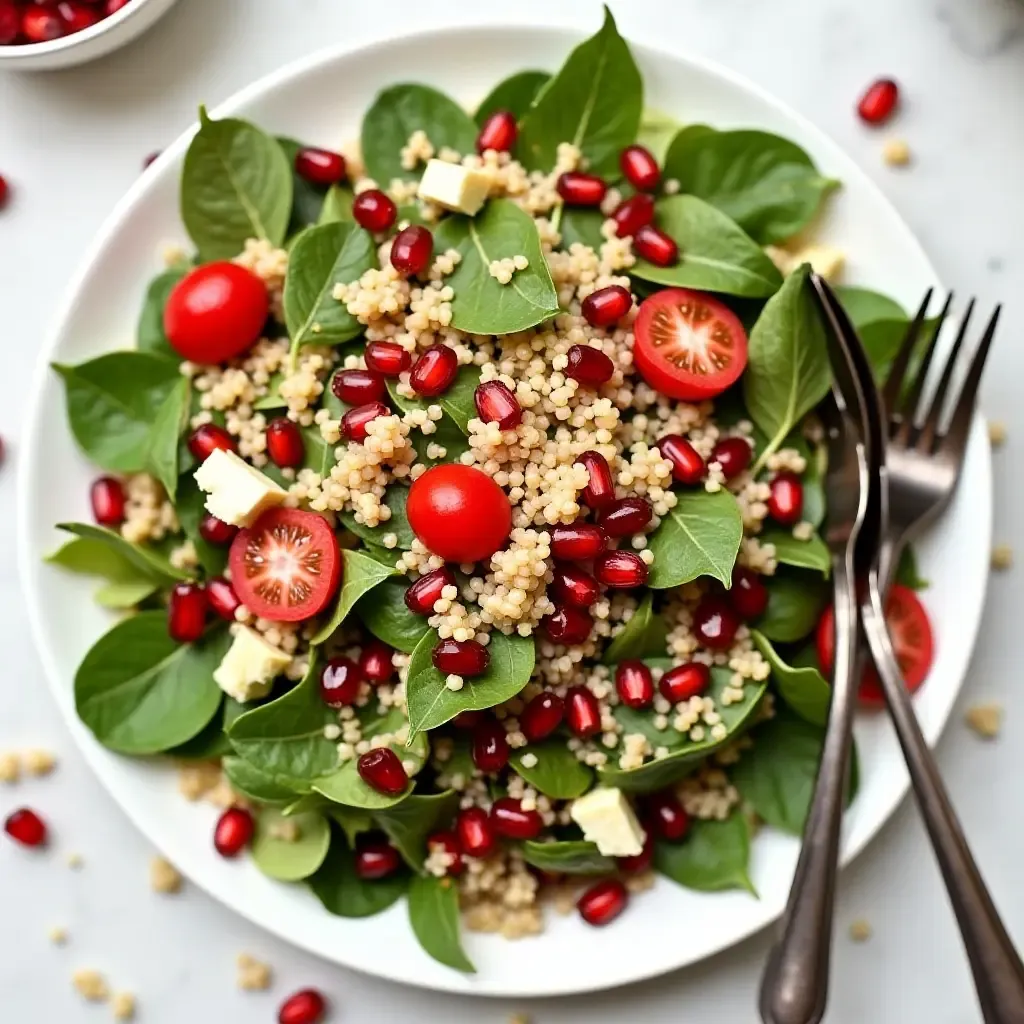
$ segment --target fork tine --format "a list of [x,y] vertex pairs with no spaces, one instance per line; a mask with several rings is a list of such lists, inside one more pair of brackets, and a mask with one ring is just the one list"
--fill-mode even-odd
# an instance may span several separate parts
[[997,305],[974,354],[965,381],[957,398],[948,431],[939,441],[940,448],[945,449],[947,454],[959,458],[965,449],[981,378],[986,360],[989,353],[1001,312],[1001,305]]
[[930,452],[938,434],[946,397],[966,334],[969,322],[975,306],[975,299],[972,297],[961,320],[953,346],[948,356],[939,382],[936,388],[930,407],[923,424],[916,444],[922,452]]
[[[932,335],[926,346],[924,354],[916,373],[915,378],[902,401],[902,407],[898,410],[901,420],[899,431],[905,442],[909,440],[914,428],[917,411],[926,382],[940,333],[951,306],[953,295],[949,293],[936,321]],[[897,411],[895,405],[892,411]]]
[[908,327],[900,348],[892,364],[883,389],[883,400],[885,409],[889,414],[896,408],[903,390],[903,381],[913,352],[916,346],[933,294],[933,289],[929,288],[912,322]]

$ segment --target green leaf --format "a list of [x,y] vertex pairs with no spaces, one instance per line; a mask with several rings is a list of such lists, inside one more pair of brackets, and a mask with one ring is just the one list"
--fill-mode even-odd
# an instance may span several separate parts
[[816,666],[796,666],[787,664],[764,635],[757,630],[752,630],[752,638],[755,645],[771,666],[773,682],[782,700],[800,717],[814,725],[824,726],[827,721],[831,698],[831,687]]
[[167,751],[168,756],[181,760],[212,760],[232,754],[232,749],[226,733],[227,727],[246,710],[246,706],[225,695],[218,711],[203,730],[184,743]]
[[[413,430],[411,437],[413,446],[417,453],[418,461],[429,467],[443,463],[458,462],[462,454],[470,449],[466,434],[447,413],[442,419],[436,422],[436,430],[430,434],[425,434],[418,430]],[[426,453],[432,444],[441,445],[445,450],[444,456],[434,458]]]
[[850,286],[836,286],[835,291],[844,309],[854,326],[858,330],[867,324],[887,320],[909,320],[906,312],[900,304],[893,299],[881,293],[869,289]]
[[406,510],[409,488],[397,483],[387,487],[382,504],[390,509],[392,515],[386,520],[382,520],[378,526],[371,527],[357,521],[352,512],[341,512],[340,518],[348,530],[370,544],[380,545],[385,534],[394,533],[398,539],[394,560],[398,559],[398,551],[410,550],[415,535],[408,521]]
[[665,157],[663,178],[679,180],[682,193],[699,197],[723,212],[761,245],[784,241],[795,235],[813,219],[826,195],[838,183],[821,175],[806,152],[793,142],[767,132],[752,130],[717,131],[700,125],[686,127],[675,136]]
[[[517,749],[512,753],[511,762],[514,770],[530,785],[549,798],[567,800],[581,796],[591,788],[594,776],[592,769],[578,760],[573,752],[566,745],[564,739],[560,738]],[[523,765],[523,757],[531,753],[538,760],[531,768]]]
[[147,546],[129,542],[119,534],[106,528],[83,523],[58,523],[57,528],[95,543],[104,545],[123,560],[131,564],[143,574],[150,576],[158,582],[174,582],[188,578],[188,573],[174,568],[166,558],[154,549]]
[[179,440],[188,423],[190,404],[190,383],[187,377],[181,377],[159,408],[154,419],[149,442],[149,470],[163,485],[172,502],[175,500],[179,474],[178,460],[179,450]]
[[188,268],[178,267],[166,271],[153,278],[148,287],[136,331],[136,344],[139,351],[153,355],[166,356],[176,360],[180,357],[171,347],[164,329],[164,311],[171,292],[187,272]]
[[[661,166],[664,167],[666,154],[672,141],[681,127],[680,122],[674,117],[647,106],[642,112],[640,126],[636,142],[649,150]],[[671,176],[663,173],[662,178]]]
[[526,841],[522,847],[523,859],[532,866],[543,871],[572,875],[605,874],[614,873],[617,866],[614,859],[600,854],[595,843],[581,840],[567,840],[550,842]]
[[781,564],[813,570],[828,576],[831,570],[831,556],[827,547],[816,532],[807,540],[797,540],[790,530],[777,527],[768,527],[759,538],[762,544],[771,544],[775,547],[776,559]]
[[409,583],[405,577],[387,579],[360,599],[356,607],[356,615],[374,636],[396,649],[405,653],[411,654],[424,637],[432,633],[426,619],[411,612],[406,605],[404,599]]
[[563,207],[559,228],[561,239],[560,249],[568,251],[576,242],[599,253],[602,244],[607,241],[601,233],[601,228],[605,218],[599,210],[575,207]]
[[222,767],[233,789],[257,803],[271,805],[286,805],[295,801],[296,795],[295,790],[277,781],[241,757],[229,755],[222,758]]
[[475,973],[475,969],[463,951],[460,938],[460,917],[458,901],[458,889],[451,879],[427,875],[413,877],[408,890],[408,907],[411,926],[421,946],[432,958],[445,965],[467,973]]
[[722,212],[695,196],[673,195],[658,201],[656,215],[659,226],[675,240],[679,247],[679,258],[675,264],[665,267],[640,259],[630,271],[635,277],[664,285],[692,288],[751,298],[765,298],[774,294],[782,283],[781,274],[760,246]]
[[153,595],[158,588],[156,584],[146,581],[140,577],[134,581],[109,582],[98,588],[94,595],[95,602],[102,607],[113,610],[126,610],[134,608],[147,598]]
[[159,753],[183,743],[199,733],[217,712],[222,694],[211,676],[227,649],[228,637],[223,630],[209,635],[198,643],[182,645],[168,637],[166,611],[141,612],[118,623],[92,646],[77,670],[74,685],[77,714],[107,749],[138,755]]
[[328,190],[324,198],[317,223],[322,225],[337,222],[353,221],[352,207],[354,198],[354,193],[350,188],[338,185],[332,185]]
[[200,108],[200,128],[192,140],[186,155],[182,174],[180,200],[182,221],[204,261],[232,258],[243,250],[245,241],[250,238],[267,239],[276,246],[284,242],[290,217],[293,193],[292,170],[285,154],[278,142],[250,123],[238,119],[210,120],[204,108]]
[[450,823],[459,807],[459,794],[451,790],[428,795],[412,795],[393,807],[375,812],[373,818],[413,871],[422,872],[424,862],[427,856],[426,840],[429,835]]
[[142,472],[148,468],[152,426],[160,408],[171,392],[182,380],[176,363],[163,357],[140,352],[112,352],[76,366],[53,365],[64,381],[69,424],[77,443],[90,460],[105,469],[122,473]]
[[774,642],[793,643],[802,639],[812,632],[829,597],[829,586],[819,577],[802,570],[791,570],[763,578],[769,597],[767,609],[756,622],[756,627],[765,637]]
[[[299,814],[286,818],[278,811],[270,808],[261,810],[256,820],[256,828],[251,847],[251,855],[255,864],[264,875],[279,881],[294,882],[310,877],[318,870],[326,858],[331,840],[331,832],[328,820],[324,815],[314,812]],[[289,841],[275,836],[276,829],[286,824],[298,827],[299,835],[295,841]]]
[[[401,151],[416,130],[425,130],[436,152],[447,146],[464,155],[475,152],[477,126],[461,106],[444,94],[428,86],[416,84],[398,84],[380,92],[363,119],[361,135],[362,156],[369,176],[386,189],[393,179],[418,180],[422,173],[422,167],[407,169],[402,166]],[[435,252],[444,250],[435,244]]]
[[325,200],[325,189],[309,181],[297,172],[296,165],[296,157],[300,149],[304,148],[304,144],[288,137],[279,136],[276,140],[287,160],[292,180],[292,204],[286,233],[286,237],[293,237],[310,225],[317,223]]
[[916,591],[927,589],[930,585],[929,581],[923,578],[920,574],[914,548],[908,544],[903,548],[897,568],[895,578],[897,583]]
[[[440,405],[445,414],[464,436],[469,434],[468,424],[470,420],[477,417],[474,399],[474,394],[480,380],[481,370],[477,365],[461,366],[454,382],[444,394],[430,398],[409,398],[399,394],[394,380],[388,379],[389,393],[395,405],[404,413],[417,409],[425,410],[432,405]],[[443,444],[440,438],[442,425],[446,421],[442,419],[435,434],[422,435],[427,444],[433,440]],[[450,454],[444,461],[452,461]]]
[[643,106],[643,81],[627,44],[618,32],[612,15],[606,6],[603,26],[598,33],[575,48],[559,71],[541,91],[520,124],[517,152],[520,160],[530,170],[552,171],[556,163],[557,146],[570,141],[580,149],[592,173],[618,178],[618,160],[621,150],[636,139]]
[[356,808],[351,808],[324,800],[324,811],[342,830],[350,847],[354,847],[357,837],[373,829],[373,819],[370,813]]
[[312,639],[312,643],[317,645],[326,641],[342,623],[357,601],[361,597],[390,577],[397,575],[397,570],[392,566],[386,566],[372,558],[352,550],[344,550],[343,556],[344,561],[342,579],[342,585],[330,617],[321,626]]
[[200,534],[199,525],[206,513],[205,502],[206,494],[201,491],[196,483],[192,472],[184,472],[179,479],[175,510],[180,526],[187,537],[192,541],[201,565],[208,578],[223,574],[228,558],[228,546],[210,544]]
[[69,541],[58,550],[45,558],[47,562],[80,574],[99,576],[107,583],[96,592],[96,600],[104,607],[116,609],[131,608],[158,590],[161,581],[153,573],[145,572],[114,547],[103,541],[82,537]]
[[479,105],[475,115],[475,123],[481,127],[491,115],[500,111],[511,112],[519,121],[526,114],[539,92],[551,80],[549,72],[528,70],[513,74],[495,86]]
[[648,545],[655,557],[650,573],[648,585],[657,590],[681,585],[703,576],[715,577],[728,588],[743,532],[742,517],[735,497],[724,489],[714,493],[701,490],[679,492],[677,504],[672,508],[649,538]]
[[[559,312],[558,298],[533,218],[510,199],[491,199],[475,218],[453,215],[443,219],[434,232],[435,251],[459,250],[462,259],[445,281],[454,291],[451,326],[468,333],[502,335],[521,331],[541,323]],[[491,261],[524,255],[529,261],[528,268],[515,272],[510,284],[503,285],[488,272]]]
[[493,632],[487,649],[490,656],[489,666],[482,675],[465,679],[462,689],[454,691],[447,688],[444,675],[434,667],[430,656],[437,639],[431,630],[417,645],[410,661],[406,686],[411,735],[440,726],[465,710],[482,710],[504,702],[520,692],[532,675],[535,658],[534,640],[516,635],[508,636],[497,631]]
[[409,881],[407,873],[401,872],[382,879],[370,881],[361,879],[356,873],[354,855],[340,836],[336,836],[331,843],[327,856],[320,867],[309,880],[310,888],[330,914],[347,918],[362,918],[376,915],[394,904],[406,891]]
[[678,843],[658,842],[655,847],[655,866],[658,871],[684,887],[703,892],[718,892],[733,889],[741,889],[758,896],[749,877],[750,827],[743,813],[735,812],[723,821],[694,819],[684,840]]
[[621,631],[614,637],[604,653],[602,660],[605,665],[615,665],[622,661],[634,659],[642,660],[649,657],[665,656],[667,649],[667,624],[664,618],[653,611],[653,594],[648,591],[637,609]]

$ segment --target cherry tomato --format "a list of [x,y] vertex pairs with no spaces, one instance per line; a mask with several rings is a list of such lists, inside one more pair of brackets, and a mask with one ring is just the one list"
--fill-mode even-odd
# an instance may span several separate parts
[[171,292],[164,311],[164,330],[171,345],[184,359],[203,364],[221,363],[241,354],[259,339],[269,312],[269,301],[266,287],[258,277],[247,269],[227,261],[218,261],[195,268],[177,283]]
[[[926,611],[913,591],[903,585],[893,584],[886,601],[886,621],[906,688],[913,693],[923,684],[930,670],[934,656],[934,643],[932,630]],[[825,675],[831,674],[834,655],[834,609],[829,605],[819,621],[816,634],[816,645],[819,662]],[[884,707],[884,698],[881,683],[873,664],[865,669],[860,683],[859,698],[863,705],[879,708]]]
[[411,486],[407,506],[409,522],[420,541],[431,551],[448,561],[458,563],[476,562],[487,558],[503,545],[511,531],[511,508],[507,496],[487,474],[476,468],[459,464],[443,464],[427,470]]
[[634,326],[635,337],[634,358],[637,368],[650,386],[666,396],[686,401],[702,401],[720,394],[739,378],[747,363],[747,335],[737,316],[721,302],[708,294],[681,288],[671,288],[654,293],[642,302]]
[[232,583],[239,598],[256,616],[275,621],[298,621],[310,618],[323,610],[336,594],[341,582],[342,559],[335,535],[324,519],[317,514],[295,509],[277,508],[265,512],[248,528],[240,530],[231,546],[229,556]]

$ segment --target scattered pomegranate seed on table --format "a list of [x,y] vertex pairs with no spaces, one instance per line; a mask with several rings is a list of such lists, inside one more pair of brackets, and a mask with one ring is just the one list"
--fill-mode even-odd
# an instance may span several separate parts
[[420,274],[429,266],[433,250],[433,236],[425,226],[415,224],[402,229],[394,238],[390,252],[390,261],[393,267],[401,273],[408,275]]
[[4,831],[14,840],[25,847],[38,847],[44,844],[47,838],[47,827],[41,818],[33,811],[27,808],[21,808],[11,813],[4,822]]
[[885,123],[895,112],[899,99],[899,89],[897,84],[893,79],[883,78],[875,81],[869,86],[860,99],[857,106],[857,111],[861,119],[865,122],[872,125],[879,125]]
[[315,147],[303,147],[297,152],[295,158],[295,170],[298,175],[313,184],[326,187],[340,182],[345,178],[346,168],[344,157],[339,153]]
[[302,465],[305,458],[305,447],[302,435],[297,424],[284,417],[279,417],[269,423],[266,430],[267,453],[272,461],[280,468],[296,468]]
[[251,842],[255,827],[254,818],[248,810],[240,807],[231,807],[224,811],[218,820],[214,833],[214,845],[217,852],[225,858],[234,858]]
[[559,177],[556,187],[559,194],[566,204],[571,206],[596,207],[600,205],[607,193],[607,186],[603,179],[594,175],[574,171],[564,173]]
[[396,796],[404,792],[408,784],[408,777],[400,759],[396,753],[386,746],[370,750],[359,757],[357,763],[358,774],[370,787],[386,795]]
[[327,1006],[323,996],[314,989],[306,989],[298,992],[287,998],[280,1008],[278,1015],[278,1024],[319,1024],[323,1021]]
[[489,715],[482,718],[473,730],[472,745],[472,756],[474,764],[479,770],[488,773],[495,773],[500,771],[509,763],[510,751],[504,726],[496,719]]
[[417,394],[427,397],[435,397],[444,393],[454,382],[459,370],[458,358],[453,348],[438,342],[426,349],[413,364],[410,375],[410,385]]
[[487,150],[493,150],[497,152],[509,152],[513,147],[517,138],[517,122],[515,116],[507,111],[497,111],[488,117],[481,128],[476,141],[477,153],[482,154]]
[[609,878],[597,882],[591,886],[580,896],[576,906],[585,922],[596,927],[604,926],[612,922],[626,907],[628,900],[628,893],[623,882],[619,879]]

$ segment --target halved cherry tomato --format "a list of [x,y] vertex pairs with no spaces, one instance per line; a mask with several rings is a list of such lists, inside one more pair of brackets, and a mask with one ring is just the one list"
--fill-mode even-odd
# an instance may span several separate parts
[[[896,657],[908,691],[913,693],[923,684],[930,670],[934,656],[934,643],[932,629],[924,608],[913,591],[903,585],[895,584],[891,587],[886,603],[886,620]],[[831,673],[834,655],[834,609],[829,605],[819,621],[816,634],[816,648],[822,671],[827,675]],[[881,682],[873,665],[869,665],[864,671],[859,688],[859,700],[866,706],[880,708],[885,704]]]
[[650,386],[666,396],[686,401],[702,401],[720,394],[739,378],[747,363],[747,335],[737,316],[720,301],[706,293],[680,288],[669,288],[653,294],[641,302],[635,325],[634,361],[641,374]]
[[298,621],[308,619],[323,610],[335,595],[340,583],[342,559],[335,535],[325,520],[317,514],[294,509],[278,508],[263,512],[251,527],[240,530],[232,543],[229,555],[232,583],[239,598],[256,616],[275,621]]

